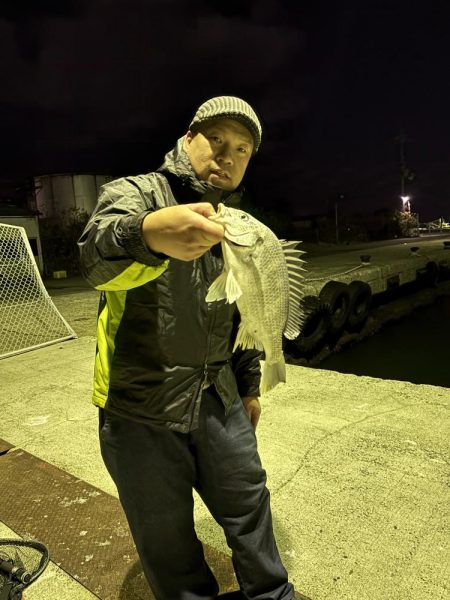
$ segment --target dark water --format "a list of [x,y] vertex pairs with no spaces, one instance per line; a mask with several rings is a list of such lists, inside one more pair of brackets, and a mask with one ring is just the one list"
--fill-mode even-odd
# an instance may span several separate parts
[[419,384],[429,384],[450,388],[450,296],[440,296],[432,306],[417,309],[408,317],[394,323],[387,324],[377,334],[325,359],[320,364],[318,368],[386,379],[404,380]]

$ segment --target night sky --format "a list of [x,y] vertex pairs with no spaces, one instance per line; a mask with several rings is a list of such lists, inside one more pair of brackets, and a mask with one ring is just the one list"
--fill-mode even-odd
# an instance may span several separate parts
[[318,2],[259,0],[44,0],[4,0],[0,5],[0,127],[2,154],[0,176],[58,173],[138,174],[156,169],[177,138],[184,134],[198,104],[215,95],[238,95],[249,101],[261,117],[264,142],[247,175],[247,187],[253,200],[267,209],[285,210],[291,216],[322,212],[334,204],[334,198],[343,193],[342,210],[346,212],[369,212],[382,207],[400,207],[399,132],[404,131],[408,139],[405,148],[408,168],[415,173],[415,179],[406,186],[412,197],[412,207],[423,221],[450,216],[450,6],[447,1],[408,2],[401,0]]

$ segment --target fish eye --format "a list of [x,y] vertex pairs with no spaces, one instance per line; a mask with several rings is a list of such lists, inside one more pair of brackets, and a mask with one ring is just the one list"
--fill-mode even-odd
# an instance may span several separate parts
[[248,220],[248,215],[244,214],[241,214],[240,217],[243,220]]

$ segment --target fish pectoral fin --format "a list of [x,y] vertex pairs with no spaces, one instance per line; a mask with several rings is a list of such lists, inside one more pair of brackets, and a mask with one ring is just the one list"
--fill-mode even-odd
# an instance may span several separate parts
[[242,291],[238,283],[233,274],[232,270],[227,271],[223,271],[215,281],[210,285],[205,301],[210,302],[222,300],[226,300],[230,304],[234,302],[242,295]]
[[238,330],[235,342],[233,349],[233,353],[239,346],[244,350],[249,349],[256,349],[261,351],[264,349],[262,343],[255,338],[249,331],[245,323],[244,324],[241,320]]
[[269,364],[265,361],[263,366],[262,373],[260,388],[260,393],[263,394],[268,391],[274,388],[278,383],[282,382],[286,382],[286,371],[284,358],[281,358],[279,362]]
[[242,294],[242,291],[234,275],[232,270],[230,269],[227,274],[225,287],[226,295],[227,302],[231,304],[237,300]]
[[217,301],[227,299],[226,286],[227,279],[227,275],[226,271],[223,271],[210,286],[206,297],[206,301],[209,302]]

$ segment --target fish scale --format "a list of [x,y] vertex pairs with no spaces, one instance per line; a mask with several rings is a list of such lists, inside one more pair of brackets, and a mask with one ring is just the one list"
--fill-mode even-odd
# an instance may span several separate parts
[[304,262],[300,257],[304,253],[296,248],[299,242],[279,240],[268,227],[244,211],[219,204],[217,213],[209,219],[224,226],[224,238],[222,242],[222,248],[224,260],[224,270],[209,288],[206,300],[210,302],[225,299],[228,303],[236,302],[241,318],[234,348],[253,349],[263,350],[265,357],[260,388],[261,395],[273,388],[280,382],[286,381],[286,374],[282,343],[283,332],[288,339],[293,339],[299,335],[303,317],[300,301],[302,297],[302,274]]

